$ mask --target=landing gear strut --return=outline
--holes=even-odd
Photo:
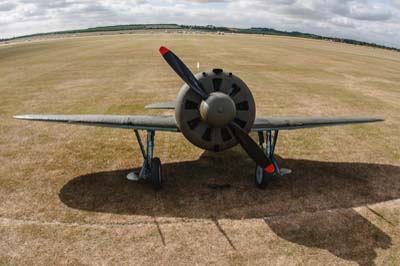
[[[155,130],[147,130],[147,147],[146,151],[138,130],[134,128],[135,135],[139,144],[140,149],[144,160],[143,165],[138,175],[134,172],[130,172],[127,176],[127,180],[137,181],[141,179],[145,179],[149,178],[152,184],[153,189],[158,190],[162,188],[162,181],[163,183],[161,162],[159,158],[153,158],[154,138],[155,134]]]
[[[277,162],[274,157],[274,152],[278,137],[279,131],[275,130],[273,136],[271,130],[267,130],[264,137],[264,131],[259,131],[258,134],[259,140],[259,144],[262,150],[265,150],[267,156],[271,161],[274,165],[275,169],[274,173],[270,174],[264,171],[263,168],[257,165],[255,172],[255,182],[256,186],[262,189],[266,188],[272,179],[273,178],[278,175],[281,176],[291,173],[291,170],[289,169],[280,168]],[[266,143],[266,147],[264,149],[264,143]]]

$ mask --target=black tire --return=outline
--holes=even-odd
[[[271,175],[265,172],[263,168],[257,165],[255,171],[255,183],[257,187],[261,189],[265,189],[268,185],[270,183]]]
[[[154,158],[152,159],[151,168],[151,178],[152,186],[154,190],[160,190],[162,187],[162,180],[163,182],[162,173],[161,162],[159,158]]]

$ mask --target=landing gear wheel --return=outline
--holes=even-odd
[[[256,167],[255,174],[255,183],[257,187],[261,189],[265,189],[268,185],[272,176],[272,175],[265,172],[263,168],[257,165]]]
[[[162,187],[162,180],[163,182],[161,167],[161,162],[159,158],[153,158],[151,164],[151,178],[152,186],[154,190],[160,190]]]

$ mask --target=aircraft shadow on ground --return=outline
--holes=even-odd
[[[254,186],[254,163],[236,149],[221,154],[203,153],[199,160],[164,164],[163,173],[166,178],[166,183],[162,191],[154,192],[147,181],[136,182],[128,181],[125,176],[131,169],[94,173],[76,177],[63,186],[59,195],[61,201],[71,208],[97,212],[165,217],[205,218],[214,219],[232,219],[263,218],[267,225],[281,238],[305,246],[322,248],[343,259],[355,261],[362,265],[372,265],[376,255],[375,249],[380,248],[387,249],[392,245],[390,237],[351,208],[400,198],[400,167],[390,165],[376,164],[314,161],[277,158],[282,166],[293,169],[293,173],[278,179],[265,190],[260,190]]]

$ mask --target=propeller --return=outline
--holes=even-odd
[[[197,80],[190,70],[188,68],[174,53],[165,47],[161,46],[159,50],[161,54],[174,71],[178,74],[191,89],[204,99],[208,99],[208,93],[201,88]]]
[[[232,132],[237,139],[239,143],[246,152],[257,164],[263,168],[265,172],[272,174],[276,170],[271,160],[265,154],[255,141],[241,128],[234,121],[229,122],[229,126]],[[199,85],[199,83],[193,74],[183,62],[171,51],[167,48],[162,46],[159,50],[161,54],[170,66],[193,91],[200,96],[205,100],[209,97],[208,93]]]
[[[256,142],[251,138],[247,132],[246,132],[234,122],[230,122],[229,125],[233,133],[237,139],[238,139],[239,143],[246,152],[257,164],[263,168],[265,172],[273,174],[275,170],[275,168],[272,162],[265,154],[260,148]]]

